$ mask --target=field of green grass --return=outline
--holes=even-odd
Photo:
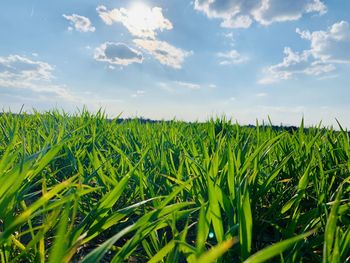
[[[318,127],[293,131],[276,130],[269,126],[243,127],[224,119],[211,120],[205,123],[163,122],[150,122],[109,120],[100,112],[94,115],[84,111],[76,115],[53,112],[29,115],[0,114],[0,262],[7,262],[237,262],[350,262],[350,140],[347,131],[335,131]]]

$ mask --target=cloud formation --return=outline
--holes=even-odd
[[[350,27],[348,22],[344,21],[339,22],[334,24],[325,31],[319,31],[311,32],[307,30],[302,32],[300,29],[296,29],[296,31],[302,38],[310,41],[310,52],[314,58],[324,62],[343,63],[350,63],[350,54],[349,50],[350,44]]]
[[[135,4],[128,9],[124,8],[108,10],[105,6],[101,5],[96,8],[99,15],[105,24],[110,25],[114,23],[121,23],[130,33],[133,37],[137,37],[133,41],[139,48],[145,51],[152,56],[162,64],[177,69],[181,68],[186,57],[191,54],[191,53],[176,47],[164,41],[157,40],[157,34],[165,30],[169,30],[173,29],[172,23],[163,15],[162,8],[158,7],[149,7],[140,3],[139,4]],[[125,45],[117,44],[119,46],[113,46],[114,51],[109,55],[104,51],[111,47],[107,46],[114,43],[105,43],[95,50],[95,59],[102,61],[106,61],[112,64],[128,65],[135,62],[140,63],[143,61],[143,57],[139,51],[130,48]]]
[[[152,8],[139,4],[129,9],[124,8],[108,10],[105,6],[101,5],[96,8],[99,15],[106,25],[111,25],[117,22],[122,23],[134,37],[143,38],[155,39],[157,35],[157,31],[171,30],[173,27],[171,22],[163,16],[162,9],[163,8],[157,7]]]
[[[162,64],[178,69],[180,69],[186,57],[190,55],[191,53],[181,49],[177,48],[166,42],[157,40],[137,39],[132,40],[138,47],[143,49],[152,55]]]
[[[264,69],[264,78],[260,79],[259,82],[261,84],[269,84],[277,82],[281,80],[288,80],[293,78],[298,75],[308,75],[319,76],[325,73],[331,72],[335,70],[335,65],[317,60],[312,57],[310,50],[305,50],[300,53],[294,52],[291,48],[287,47],[284,50],[284,57],[282,62]]]
[[[22,56],[16,55],[11,55],[7,57],[0,57],[0,73],[3,77],[5,75],[14,77],[12,79],[24,79],[32,81],[33,80],[49,80],[53,78],[52,72],[54,68],[46,62],[38,61],[34,61]]]
[[[24,89],[33,91],[39,93],[45,93],[50,94],[65,100],[73,100],[73,97],[70,93],[64,86],[55,85],[50,82],[55,78],[52,73],[54,69],[52,66],[45,62],[39,61],[34,61],[28,58],[22,56],[16,55],[10,55],[6,57],[0,57],[0,87],[10,89]]]
[[[198,90],[202,87],[198,84],[188,82],[178,81],[177,81],[175,83],[180,86],[187,89],[194,90]]]
[[[68,15],[63,14],[63,17],[70,22],[71,26],[67,29],[71,31],[74,29],[77,31],[82,32],[95,32],[95,27],[94,27],[89,19],[89,18],[82,16],[76,14]]]
[[[348,51],[350,46],[350,30],[349,23],[345,21],[341,21],[334,24],[325,31],[317,31],[311,32],[307,30],[303,31],[296,29],[301,38],[310,41],[310,49],[304,50],[301,52],[295,52],[289,47],[285,47],[284,52],[284,57],[282,62],[264,69],[265,76],[258,82],[261,84],[269,84],[283,80],[291,79],[298,75],[305,75],[320,76],[336,70],[336,64],[343,63],[350,63],[350,55]]]
[[[219,64],[221,65],[225,65],[240,64],[245,62],[249,59],[248,58],[241,55],[238,51],[233,49],[227,52],[219,52],[217,55],[220,60]]]
[[[158,85],[161,89],[169,93],[174,94],[188,94],[194,92],[207,91],[218,88],[215,84],[202,83],[198,83],[190,81],[174,80],[176,81],[159,82]]]
[[[130,96],[133,98],[142,97],[146,92],[143,90],[138,90]]]
[[[195,0],[194,5],[195,9],[204,13],[210,18],[222,19],[221,26],[227,28],[249,28],[254,21],[263,25],[268,25],[275,22],[280,22],[296,20],[302,17],[303,14],[310,13],[315,13],[324,14],[327,10],[326,6],[319,0],[242,0]]]
[[[143,62],[143,58],[142,53],[130,47],[125,44],[121,43],[106,42],[101,45],[95,49],[94,58],[98,61],[106,62],[110,64],[114,64],[119,65],[126,66],[133,63],[141,63]]]

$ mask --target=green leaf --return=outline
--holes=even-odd
[[[336,233],[338,214],[338,209],[342,192],[342,187],[340,187],[337,194],[333,205],[327,221],[324,237],[325,237],[324,241],[324,245],[323,252],[324,253],[323,262],[331,262],[332,251]]]
[[[231,248],[234,244],[238,243],[238,239],[236,238],[231,238],[231,239],[224,241],[213,247],[208,251],[202,254],[195,262],[198,263],[209,263],[214,262],[218,259]]]
[[[53,245],[52,250],[50,254],[48,262],[51,263],[61,263],[65,257],[66,255],[66,251],[68,247],[69,244],[67,238],[67,234],[69,214],[70,205],[67,203],[59,222],[57,231],[55,239]]]
[[[149,263],[154,263],[161,262],[162,259],[174,249],[175,245],[176,245],[175,240],[171,240],[151,258],[148,262]]]
[[[297,241],[298,242],[315,233],[315,230],[313,230],[308,232],[288,239],[274,244],[257,252],[244,261],[244,263],[260,263],[265,262],[281,254],[290,247],[294,245]]]

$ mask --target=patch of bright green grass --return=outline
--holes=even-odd
[[[0,116],[0,262],[121,262],[125,261],[142,262],[260,262],[268,261],[295,262],[344,262],[350,258],[350,145],[348,132],[316,127],[288,132],[268,126],[242,127],[224,119],[211,120],[205,123],[163,122],[150,122],[109,120],[100,112],[94,115],[84,111],[75,116],[53,111],[42,114],[16,115],[5,113]]]

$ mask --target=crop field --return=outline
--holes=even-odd
[[[238,262],[350,262],[350,135],[340,127],[340,132],[320,127],[304,128],[302,121],[299,130],[277,129],[268,125],[244,127],[224,118],[208,120],[204,123],[187,123],[178,121],[160,122],[145,122],[138,120],[110,120],[101,112],[94,114],[84,111],[74,115],[53,111],[44,113],[14,115],[7,113],[0,114],[0,262],[7,262]]]

